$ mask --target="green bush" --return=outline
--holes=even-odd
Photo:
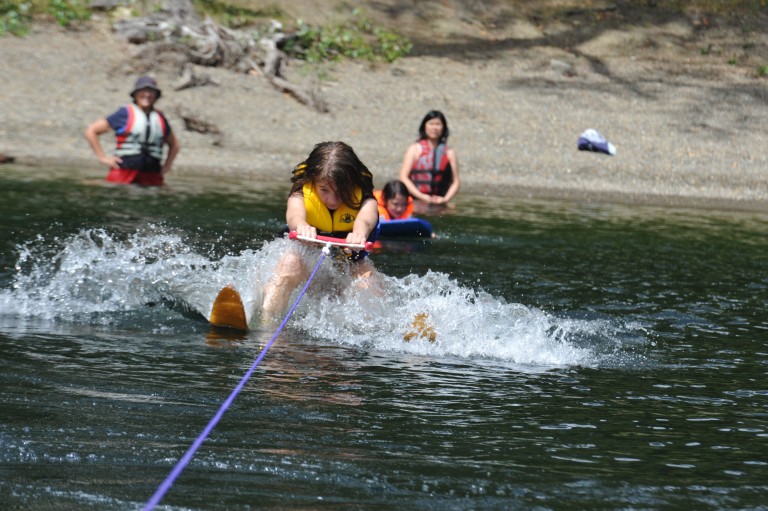
[[[313,63],[338,60],[345,57],[353,59],[394,61],[410,53],[412,46],[409,40],[405,37],[380,27],[375,27],[370,20],[361,14],[359,10],[355,10],[351,19],[345,23],[316,28],[297,19],[296,38],[286,45],[285,51],[293,56]]]
[[[0,37],[7,34],[22,35],[28,33],[31,21],[30,10],[32,4],[25,2],[21,3],[17,3],[10,0],[0,0]]]
[[[243,7],[229,3],[225,0],[192,0],[193,5],[195,6],[197,11],[209,15],[212,19],[217,20],[223,25],[232,28],[238,28],[255,24],[256,20],[263,18],[281,18],[286,17],[284,13],[278,6],[272,6],[261,9],[252,9],[247,7]]]
[[[412,49],[411,41],[403,36],[381,29],[376,29],[375,33],[379,44],[379,54],[388,62],[392,62],[405,55],[409,54]]]
[[[91,12],[86,0],[54,0],[30,1],[0,0],[0,37],[7,34],[22,35],[28,33],[32,20],[33,15],[46,14],[50,16],[61,26],[68,27],[75,23],[81,23],[90,19]]]
[[[90,8],[85,4],[85,0],[49,0],[47,11],[54,19],[58,24],[64,27],[68,27],[73,24],[85,22],[89,20],[91,16]]]

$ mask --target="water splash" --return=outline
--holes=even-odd
[[[355,280],[339,295],[322,294],[314,306],[305,308],[295,325],[316,336],[370,349],[392,350],[437,357],[446,356],[498,359],[519,364],[558,366],[594,364],[599,358],[592,346],[573,343],[571,338],[602,336],[606,326],[605,321],[583,321],[563,320],[540,310],[517,303],[508,303],[483,291],[477,291],[460,285],[446,274],[431,271],[423,276],[410,275],[404,278],[382,277],[382,286],[365,286]],[[414,323],[415,318],[423,318],[433,336],[422,335]]]
[[[291,323],[291,328],[313,337],[367,349],[405,352],[424,356],[492,359],[537,366],[594,365],[620,349],[623,341],[632,337],[635,327],[617,325],[605,318],[579,320],[561,317],[458,284],[447,274],[431,271],[422,276],[391,277],[380,273],[372,279],[355,279],[344,265],[329,259],[323,265]],[[36,239],[17,248],[19,253],[12,289],[0,290],[1,315],[107,325],[129,311],[133,317],[146,313],[148,305],[163,304],[169,322],[175,313],[205,319],[220,288],[232,284],[242,295],[250,322],[260,308],[262,291],[280,257],[288,247],[299,250],[311,268],[319,255],[317,249],[281,239],[264,243],[262,247],[220,257],[193,249],[180,233],[154,225],[122,237],[100,229],[85,229],[65,239]],[[432,336],[413,335],[409,341],[405,340],[417,316],[422,316]]]

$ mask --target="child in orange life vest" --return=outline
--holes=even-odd
[[[407,188],[404,183],[398,180],[388,181],[381,191],[373,191],[378,203],[378,209],[380,220],[383,221],[405,219],[409,218],[413,215],[414,206],[413,199],[410,195]]]
[[[287,201],[286,218],[288,229],[306,237],[314,238],[319,234],[345,239],[348,244],[363,244],[367,241],[374,241],[378,234],[378,216],[377,203],[374,197],[372,175],[350,146],[342,142],[323,142],[315,146],[308,158],[293,170],[292,187]],[[303,281],[309,277],[309,271],[300,254],[294,251],[290,251],[283,255],[277,266],[276,273],[265,288],[262,309],[262,321],[278,319],[286,310],[291,292]],[[374,270],[364,251],[350,254],[350,260],[354,261],[353,276],[370,276]]]

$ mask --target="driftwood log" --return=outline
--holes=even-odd
[[[220,86],[219,82],[206,73],[200,74],[196,73],[193,65],[188,64],[184,66],[180,79],[174,86],[174,90],[179,91],[187,88],[211,85]]]
[[[327,113],[329,110],[326,102],[320,96],[316,90],[305,91],[285,79],[282,72],[283,68],[288,63],[288,56],[277,47],[280,41],[279,37],[263,38],[259,42],[266,51],[262,66],[255,67],[274,87],[283,92],[290,94],[301,103],[309,106],[322,113]],[[252,69],[250,73],[254,74]]]
[[[218,146],[222,145],[223,141],[223,134],[217,125],[204,119],[192,112],[177,105],[176,109],[176,113],[182,120],[186,130],[197,132],[203,134],[210,134],[214,136],[213,145]]]
[[[217,25],[208,17],[201,21],[189,0],[161,0],[160,8],[148,17],[126,19],[115,22],[114,30],[132,43],[140,46],[134,57],[134,67],[143,70],[149,70],[164,66],[175,66],[180,76],[176,89],[219,84],[206,75],[197,75],[192,66],[221,67],[240,73],[264,77],[277,90],[289,94],[300,102],[324,113],[329,111],[327,104],[314,89],[307,91],[285,79],[283,71],[289,57],[280,49],[280,45],[289,37],[283,33],[279,23],[273,22],[266,36],[257,43],[252,37],[241,32]]]

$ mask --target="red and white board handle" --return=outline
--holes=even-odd
[[[352,244],[348,243],[343,239],[319,235],[315,238],[312,238],[300,235],[295,231],[290,231],[289,235],[289,239],[295,239],[303,241],[313,242],[319,244],[336,246],[356,250],[362,250],[371,251],[374,245],[371,241],[364,244]]]

